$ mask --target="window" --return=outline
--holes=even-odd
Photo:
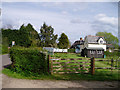
[[[95,51],[94,50],[90,50],[90,54],[95,54]]]
[[[103,41],[101,39],[100,43],[103,44]]]
[[[98,50],[97,53],[98,54],[102,54],[102,50]]]

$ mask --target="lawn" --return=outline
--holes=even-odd
[[[56,58],[66,59],[67,57],[67,59],[70,58],[80,58],[85,59],[85,57],[81,57],[81,55],[80,54],[70,53],[53,53],[55,54],[50,56]]]

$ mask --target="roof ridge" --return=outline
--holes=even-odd
[[[103,36],[98,36],[88,35],[88,37],[105,37]]]

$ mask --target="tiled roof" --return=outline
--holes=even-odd
[[[82,40],[77,40],[77,42],[76,40],[70,48],[74,48],[76,45],[83,45],[84,43],[84,41]]]
[[[98,43],[98,40],[101,38],[105,39],[104,38],[103,36],[93,36],[89,35],[85,37],[88,39],[88,43]]]

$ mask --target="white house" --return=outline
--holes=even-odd
[[[106,51],[106,42],[104,38],[105,37],[99,36],[93,36],[89,35],[85,37],[83,41],[81,37],[80,40],[75,41],[74,44],[69,48],[74,48],[76,53],[81,53],[82,56],[93,57],[100,57],[98,58],[104,57],[104,51]]]
[[[82,52],[84,56],[91,57],[101,58],[104,57],[104,51],[106,51],[106,42],[104,38],[105,37],[99,36],[93,36],[89,35],[85,37],[84,42],[84,47],[82,48],[84,48],[83,52]]]

